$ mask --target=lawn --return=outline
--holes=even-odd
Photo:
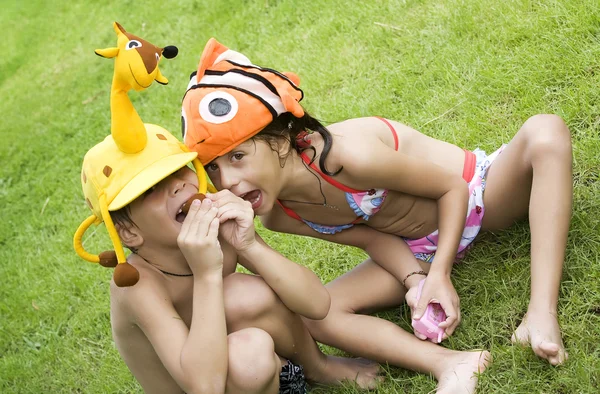
[[[114,63],[94,55],[94,49],[116,45],[111,23],[118,20],[126,29],[158,45],[178,45],[179,57],[161,62],[161,71],[171,82],[130,96],[144,121],[159,124],[180,135],[180,100],[207,38],[212,36],[260,65],[299,73],[305,93],[304,105],[314,115],[328,123],[352,117],[378,115],[404,122],[431,136],[471,149],[478,147],[491,151],[510,139],[527,118],[537,113],[555,113],[563,117],[571,129],[574,149],[574,205],[558,315],[570,359],[559,369],[537,359],[530,349],[511,346],[510,336],[525,311],[529,295],[529,236],[526,222],[502,233],[484,235],[453,274],[463,313],[462,325],[444,346],[455,349],[490,349],[495,361],[479,380],[481,393],[600,393],[600,137],[600,6],[597,0],[435,0],[353,1],[328,0],[192,1],[151,2],[117,1],[7,1],[3,2],[0,18],[5,44],[0,61],[0,219],[0,393],[129,393],[142,391],[116,352],[110,332],[108,287],[112,272],[81,260],[72,250],[72,234],[89,212],[82,195],[79,174],[84,153],[110,132],[109,91]],[[327,283],[366,258],[361,251],[259,229],[268,242],[291,259],[311,268]],[[435,389],[434,378],[389,366],[380,393],[426,393]],[[105,230],[86,233],[86,249],[98,252],[111,247]],[[408,328],[409,311],[404,307],[380,315]],[[355,393],[353,386],[313,390],[320,393]]]

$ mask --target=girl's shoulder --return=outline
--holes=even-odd
[[[347,143],[354,145],[368,143],[378,140],[391,147],[395,147],[398,138],[398,134],[404,131],[405,126],[397,122],[377,117],[364,117],[362,118],[355,118],[332,124],[327,127],[334,139],[334,143],[346,144]]]
[[[357,118],[347,120],[333,124],[327,127],[333,138],[331,150],[331,156],[336,165],[342,164],[343,158],[350,154],[357,156],[368,155],[369,147],[385,145],[393,149],[397,149],[399,142],[399,135],[403,132],[401,124],[381,118],[373,117]]]

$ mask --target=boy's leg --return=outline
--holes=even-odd
[[[503,229],[529,214],[531,238],[531,295],[527,313],[513,336],[513,340],[523,343],[528,342],[538,356],[548,359],[551,364],[557,365],[565,361],[566,357],[557,318],[557,303],[572,206],[572,151],[569,129],[560,117],[553,115],[536,115],[526,121],[517,134],[489,168],[484,198],[485,213],[482,225],[483,230]]]
[[[404,299],[405,289],[390,273],[369,259],[327,285],[331,298],[331,308],[327,317],[320,321],[306,320],[311,333],[318,341],[341,349],[352,354],[420,372],[433,374],[438,381],[438,393],[473,393],[478,379],[473,373],[483,372],[488,364],[489,352],[463,352],[450,350],[426,341],[421,340],[392,322],[372,316],[360,314],[386,309],[400,305]]]
[[[273,340],[265,331],[255,328],[247,328],[228,334],[228,373],[226,387],[226,394],[273,394],[278,393],[279,385],[279,373],[281,369],[281,362],[274,350]]]
[[[362,388],[373,388],[377,386],[379,368],[377,364],[366,360],[327,356],[321,352],[299,315],[291,312],[281,301],[267,284],[258,276],[235,273],[225,278],[225,288],[224,293],[226,318],[228,330],[234,331],[249,327],[257,327],[267,332],[273,338],[276,353],[283,357],[303,366],[305,374],[307,379],[318,383],[329,384],[338,384],[343,381],[355,382]]]

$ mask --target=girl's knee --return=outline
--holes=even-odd
[[[551,157],[570,159],[572,155],[572,151],[570,131],[562,118],[556,115],[548,114],[540,114],[530,117],[524,124],[521,130],[525,133],[528,154],[532,161],[541,157],[553,156]]]
[[[228,377],[227,382],[228,392],[238,392],[261,393],[265,392],[266,388],[270,387],[274,384],[274,380],[278,378],[280,370],[280,362],[278,357],[274,351],[274,344],[272,339],[269,334],[262,330],[255,328],[247,328],[228,335]]]
[[[265,283],[263,279],[257,276],[238,273],[235,273],[227,277],[224,288],[224,300],[226,317],[228,322],[241,321],[248,321],[254,319],[273,308],[279,300],[271,288]]]

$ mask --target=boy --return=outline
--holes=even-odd
[[[111,321],[114,340],[123,359],[144,390],[149,393],[239,393],[305,393],[302,368],[278,356],[303,365],[307,379],[324,384],[352,380],[362,387],[374,387],[377,382],[378,365],[364,361],[330,357],[321,353],[300,318],[323,319],[329,310],[329,295],[313,272],[288,260],[271,249],[254,233],[253,212],[250,204],[230,193],[220,194],[219,209],[215,208],[209,199],[194,202],[187,216],[181,212],[182,205],[196,194],[204,173],[196,160],[199,178],[187,166],[197,154],[188,152],[169,132],[157,126],[146,124],[147,143],[136,154],[124,153],[113,137],[114,133],[89,151],[84,159],[82,181],[86,201],[94,213],[80,227],[75,236],[75,248],[82,257],[106,266],[117,266],[111,288]],[[84,251],[81,243],[82,235],[91,224],[105,221],[116,251],[95,256]],[[234,273],[238,262],[259,276]],[[124,262],[121,242],[134,252]]]

